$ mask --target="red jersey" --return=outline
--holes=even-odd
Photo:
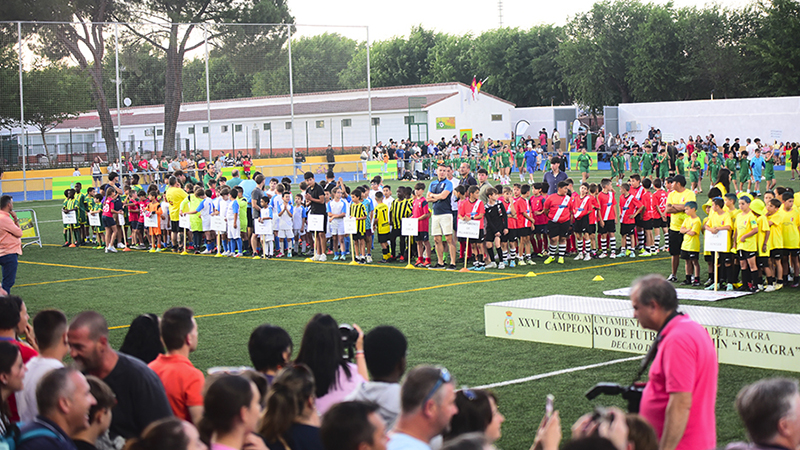
[[[251,171],[252,161],[250,160],[244,159],[246,160],[242,161],[243,170],[245,173],[249,173]]]
[[[590,223],[595,223],[596,216],[595,211],[597,208],[597,200],[591,194],[586,196],[573,199],[573,213],[576,220],[583,218],[584,216],[589,215]]]
[[[655,218],[660,217],[653,207],[652,194],[649,190],[645,190],[641,197],[641,202],[645,208],[642,214],[643,216],[643,220],[650,220]]]
[[[541,195],[539,196],[531,197],[530,202],[529,201],[530,207],[531,215],[534,219],[534,225],[543,225],[548,222],[548,218],[546,214],[535,215],[533,214],[544,209],[545,196]]]
[[[463,217],[468,218],[479,221],[480,229],[484,229],[484,221],[485,207],[483,203],[479,200],[477,200],[473,203],[468,200],[463,200],[459,202],[458,213],[459,218]],[[476,216],[482,216],[478,219],[475,219]]]
[[[561,223],[570,221],[571,217],[571,208],[572,196],[559,196],[556,192],[547,197],[544,204],[544,208],[550,221]]]
[[[597,197],[600,213],[600,219],[604,222],[609,220],[614,221],[616,220],[616,209],[617,199],[614,191],[610,190],[608,193],[604,192],[600,192]]]
[[[511,211],[513,208],[513,201],[506,200],[505,196],[500,196],[499,200],[505,208],[507,214],[508,228],[513,229],[519,228],[517,226],[517,221],[516,217],[512,217],[511,216]],[[516,212],[515,215],[516,216]]]
[[[114,205],[114,200],[108,197],[104,200],[102,210],[102,216],[107,217],[113,217],[112,211],[114,210],[113,203]]]
[[[139,211],[138,222],[140,223],[144,223],[145,216],[144,213],[148,208],[148,206],[150,202],[147,200],[144,200],[140,201],[136,201],[137,205],[138,205]]]
[[[428,203],[424,197],[414,198],[412,209],[412,218],[419,218],[426,214],[430,212],[428,207]],[[430,216],[426,217],[428,218],[418,220],[418,232],[429,232],[429,224]]]
[[[530,221],[522,214],[524,213],[530,216],[530,206],[528,202],[524,197],[518,197],[513,200],[514,206],[517,216],[517,228],[529,228],[531,225]]]
[[[622,195],[620,198],[620,207],[621,223],[626,224],[631,224],[635,223],[635,217],[637,212],[642,205],[642,203],[636,199],[634,195],[630,194],[627,196]]]
[[[653,218],[661,218],[660,213],[664,213],[666,210],[667,200],[668,194],[664,189],[659,189],[651,194],[651,201],[653,205],[653,209],[656,214]]]

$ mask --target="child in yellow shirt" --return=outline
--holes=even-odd
[[[683,234],[683,241],[681,247],[681,258],[685,260],[685,264],[686,278],[682,285],[701,286],[699,279],[699,268],[700,234],[702,227],[702,221],[697,215],[697,202],[690,201],[684,204],[685,209],[684,211],[688,216],[683,222],[680,229],[680,233]]]

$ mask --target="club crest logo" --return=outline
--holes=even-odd
[[[512,316],[512,312],[510,311],[506,311],[506,316],[507,316],[504,321],[504,328],[506,332],[506,334],[510,336],[514,334],[515,329],[514,320]]]

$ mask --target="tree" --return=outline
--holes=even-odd
[[[186,53],[204,45],[204,40],[199,38],[196,32],[199,23],[211,23],[218,24],[207,29],[211,43],[223,47],[228,54],[250,57],[266,56],[274,46],[280,46],[285,38],[286,28],[260,25],[240,25],[236,24],[279,23],[292,23],[293,19],[284,0],[245,0],[233,3],[223,0],[134,0],[120,5],[115,17],[126,22],[166,22],[165,27],[156,26],[150,31],[126,24],[127,29],[137,37],[163,52],[166,58],[164,114],[164,140],[163,155],[174,156],[176,131],[183,91],[183,70]]]
[[[85,75],[78,73],[75,69],[62,65],[50,64],[45,67],[31,70],[23,73],[23,89],[26,94],[24,98],[25,116],[26,123],[38,129],[41,135],[46,153],[50,161],[56,161],[57,155],[52,155],[45,139],[45,133],[69,118],[76,117],[79,113],[90,109],[92,104],[89,94],[90,90]]]
[[[800,94],[800,47],[797,40],[800,35],[800,4],[795,0],[770,0],[769,3],[762,3],[747,16],[758,21],[754,35],[744,37],[747,46],[757,57],[755,61],[759,66],[750,65],[750,69],[755,70],[762,75],[758,92],[762,95],[779,96],[796,95]]]
[[[475,44],[473,36],[469,34],[457,36],[440,33],[436,37],[434,47],[429,50],[426,63],[429,67],[429,73],[425,81],[427,83],[442,83],[455,81],[470,84],[475,73],[475,64],[473,59]]]
[[[120,96],[124,98],[130,98],[132,106],[155,105],[164,104],[165,82],[165,72],[166,62],[149,44],[135,45],[122,41],[119,54],[120,78]],[[103,63],[105,90],[114,92],[116,88],[113,83],[116,78],[116,68],[114,52],[109,51]]]

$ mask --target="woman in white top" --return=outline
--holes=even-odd
[[[101,186],[102,182],[102,172],[100,164],[102,163],[101,157],[96,156],[93,161],[91,167],[91,172],[93,179],[93,186],[97,188]]]
[[[369,379],[363,349],[363,331],[354,323],[353,328],[359,334],[355,344],[354,364],[342,358],[345,350],[342,341],[342,336],[338,323],[329,315],[317,314],[311,318],[306,326],[298,355],[295,362],[307,365],[314,375],[317,410],[321,416],[333,405],[342,401],[363,382]]]

